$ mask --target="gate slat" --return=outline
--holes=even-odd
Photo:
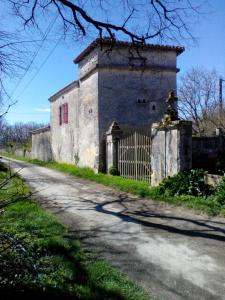
[[[139,180],[150,182],[150,173],[151,169],[150,158],[150,149],[151,141],[148,130],[142,130],[141,132],[137,131],[121,139],[118,144],[118,156],[119,160],[118,165],[119,170],[122,177]]]

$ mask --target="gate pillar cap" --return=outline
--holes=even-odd
[[[106,133],[107,135],[111,135],[120,134],[122,133],[122,131],[117,122],[114,121],[110,126],[107,132]]]
[[[174,120],[176,121],[171,121],[169,124],[165,125],[161,122],[155,123],[152,124],[152,129],[163,129],[167,128],[169,129],[178,128],[182,126],[188,126],[188,127],[192,126],[192,121],[182,120]]]

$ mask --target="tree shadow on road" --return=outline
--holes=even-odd
[[[109,215],[118,218],[123,222],[141,225],[145,228],[151,228],[155,230],[165,231],[172,234],[181,235],[189,237],[201,238],[225,242],[225,223],[212,221],[213,220],[208,219],[180,217],[170,214],[159,213],[154,211],[147,206],[140,204],[140,208],[135,210],[130,207],[130,203],[138,200],[131,200],[127,194],[119,194],[116,199],[114,194],[114,201],[105,201],[101,203],[83,198],[80,195],[78,201],[83,203],[83,205],[78,205],[76,201],[73,206],[71,203],[65,206],[61,203],[59,206],[56,201],[49,206],[49,203],[47,204],[49,209],[58,214],[65,212],[69,209],[74,208],[78,210],[93,210],[103,214]],[[119,208],[115,211],[113,207],[117,206]],[[105,228],[104,223],[100,227]]]
[[[96,205],[95,209],[99,212],[111,215],[116,216],[125,222],[129,222],[136,223],[140,224],[147,228],[152,228],[168,232],[170,233],[192,237],[211,239],[225,242],[225,222],[220,224],[224,226],[216,226],[209,220],[201,220],[179,217],[171,215],[161,214],[149,210],[135,210],[131,211],[129,207],[129,197],[126,197],[126,195],[119,195],[118,200],[104,203]],[[118,203],[121,207],[121,211],[117,212],[111,211],[110,208],[106,208],[111,204],[115,204]],[[154,222],[154,219],[165,220],[170,220],[171,225]],[[186,224],[189,224],[190,229],[186,229],[184,228]]]

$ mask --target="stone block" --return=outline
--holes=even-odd
[[[163,126],[159,123],[154,123],[152,127],[151,140],[151,185],[154,186],[158,185],[163,179],[176,174],[181,171],[191,170],[192,164],[192,122],[186,121],[182,121],[178,120],[176,121],[172,121],[168,126]]]

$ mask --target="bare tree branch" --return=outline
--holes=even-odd
[[[130,1],[126,0],[114,1],[115,5],[111,3],[104,0],[98,1],[98,16],[95,17],[92,11],[90,14],[92,4],[91,0],[84,1],[62,0],[31,0],[27,1],[21,0],[8,0],[13,6],[15,13],[23,19],[25,26],[31,24],[38,24],[37,18],[39,11],[42,14],[47,12],[47,8],[51,10],[56,9],[60,16],[64,26],[71,25],[75,31],[79,31],[84,37],[90,29],[89,24],[97,31],[100,37],[105,34],[114,39],[118,38],[118,34],[122,34],[133,42],[145,43],[147,40],[159,37],[173,38],[176,36],[182,38],[187,37],[193,39],[192,33],[188,26],[190,20],[198,16],[200,12],[201,6],[205,2],[201,0],[197,6],[193,0],[168,1],[164,0],[158,0],[142,1],[138,0]],[[103,21],[99,16],[103,12],[114,10],[116,6],[122,6],[129,11],[128,15],[123,22],[113,22],[113,17],[110,22],[107,16],[107,21]],[[138,30],[132,29],[134,26],[138,26]],[[138,19],[144,20],[139,24]],[[148,19],[145,18],[148,14]]]
[[[197,68],[193,68],[188,72],[181,78],[181,84],[178,90],[179,100],[179,106],[180,116],[186,119],[192,120],[194,123],[193,129],[195,134],[200,135],[212,134],[216,128],[220,127],[225,128],[225,113],[219,115],[219,105],[218,88],[219,76],[215,70],[209,71],[199,67]]]

